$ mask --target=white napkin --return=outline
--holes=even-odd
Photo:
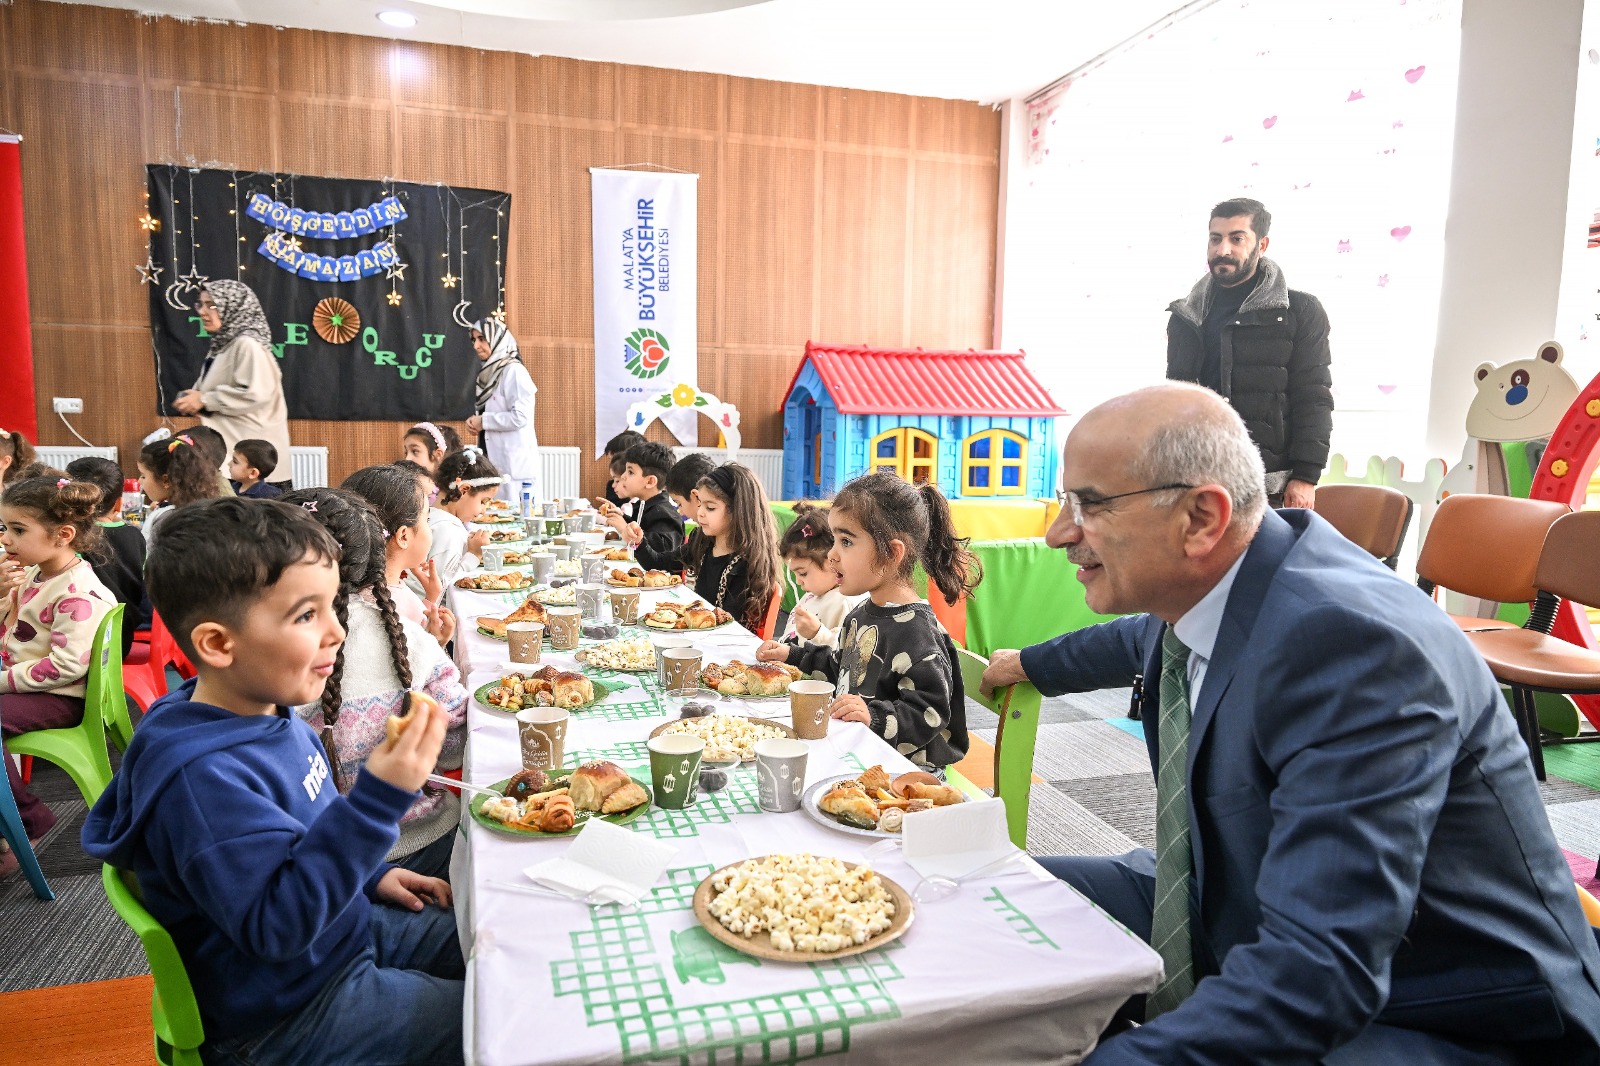
[[[666,870],[678,849],[672,845],[645,837],[593,817],[577,835],[565,855],[526,868],[523,873],[536,882],[579,900],[592,895],[595,901],[637,904]]]
[[[924,877],[958,878],[996,863],[1017,851],[1009,839],[1003,801],[989,798],[934,808],[905,817],[902,830],[904,860]]]

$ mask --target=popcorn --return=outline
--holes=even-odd
[[[726,929],[749,938],[766,929],[773,947],[779,950],[826,953],[865,943],[890,927],[896,910],[894,898],[874,871],[862,864],[851,869],[838,859],[801,854],[769,856],[720,871],[712,877],[713,898],[708,909]]]
[[[585,664],[598,669],[629,671],[653,670],[655,663],[654,651],[648,637],[628,640],[619,640],[593,646],[584,652]]]
[[[698,737],[705,741],[704,759],[719,762],[735,759],[746,761],[755,758],[754,747],[761,740],[787,737],[787,733],[779,727],[757,723],[743,717],[715,715],[679,720],[669,724],[663,731],[667,733],[684,733]]]

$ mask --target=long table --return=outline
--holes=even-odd
[[[666,873],[636,912],[531,896],[500,887],[495,882],[529,883],[520,871],[570,847],[569,839],[512,839],[465,819],[452,870],[461,940],[467,956],[466,1049],[468,1062],[491,1066],[622,1063],[786,1063],[813,1060],[864,1065],[924,1062],[1074,1063],[1087,1053],[1121,1001],[1154,988],[1161,974],[1160,956],[1030,859],[963,883],[954,895],[916,906],[914,922],[901,939],[879,950],[840,960],[803,964],[765,963],[721,945],[699,926],[690,907],[696,885],[715,868],[756,855],[802,851],[860,862],[869,841],[819,825],[802,812],[780,815],[759,811],[754,770],[740,769],[724,791],[703,796],[686,812],[654,810],[628,827],[679,848]],[[567,737],[567,763],[604,757],[648,777],[647,734],[667,718],[653,675],[598,675],[626,685],[603,702],[573,715]],[[457,655],[469,691],[498,677],[507,646],[475,631],[478,615],[507,613],[523,596],[450,590],[458,620]],[[826,739],[812,742],[806,783],[880,764],[897,773],[911,765],[865,725],[834,722]],[[514,719],[473,704],[463,779],[489,785],[521,769]],[[732,623],[698,639],[707,661],[752,660],[757,639]],[[920,878],[897,858],[873,865],[911,891]],[[787,702],[753,701],[735,710],[786,721]],[[572,656],[544,651],[544,661],[574,669]],[[687,597],[682,590],[644,593],[647,606],[664,596]]]

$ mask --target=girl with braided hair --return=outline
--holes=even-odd
[[[296,711],[320,735],[340,793],[349,792],[369,754],[386,739],[386,719],[404,712],[410,690],[423,692],[434,698],[451,720],[438,763],[439,770],[459,768],[464,748],[467,695],[455,666],[428,632],[399,616],[387,584],[384,530],[375,511],[365,500],[346,490],[319,488],[287,492],[280,501],[306,509],[342,546],[334,611],[346,634],[320,702]],[[426,790],[401,820],[399,841],[386,860],[425,875],[446,878],[459,814],[459,800],[449,792]]]

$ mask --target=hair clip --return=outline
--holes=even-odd
[[[178,435],[169,442],[166,450],[171,453],[181,444],[192,446],[192,441],[187,435]]]
[[[61,478],[57,480],[57,487],[59,488],[64,486],[70,483],[70,478]]]
[[[480,449],[473,445],[468,445],[461,450],[464,457],[469,464],[476,464],[482,455]]]
[[[390,538],[391,534],[387,528],[381,528],[382,539],[387,540]]]
[[[302,506],[307,512],[317,512],[318,508],[316,501],[303,501]]]
[[[801,528],[801,535],[804,537],[809,538],[813,536],[812,526],[808,523]]]

